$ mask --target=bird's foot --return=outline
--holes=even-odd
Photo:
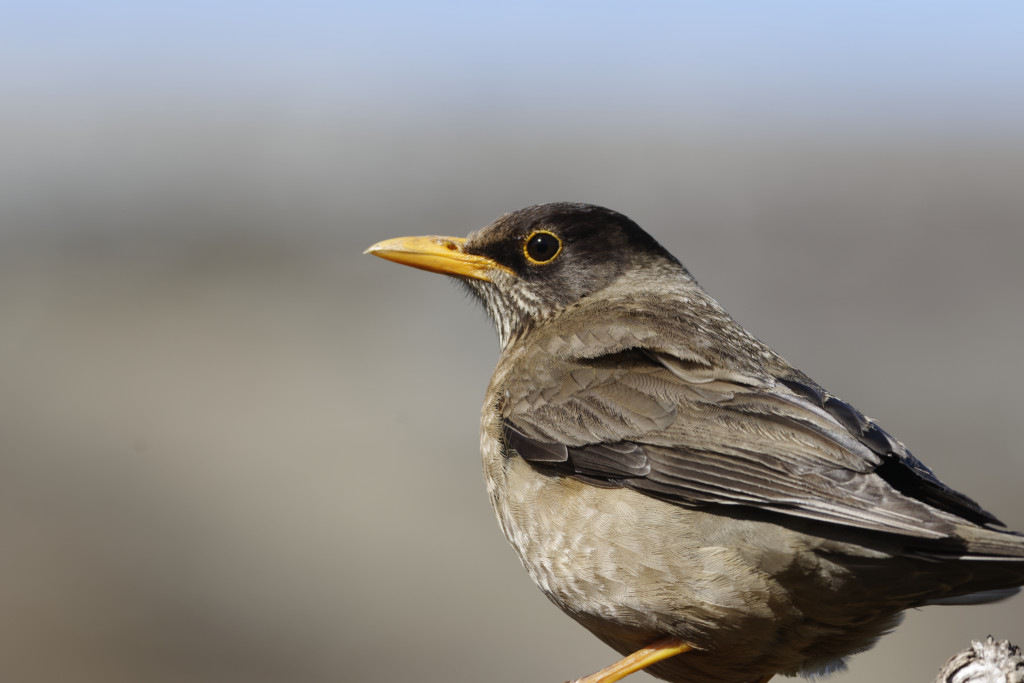
[[[693,649],[690,645],[674,637],[668,637],[657,641],[648,646],[593,674],[577,680],[570,683],[613,683],[622,679],[630,674],[643,669],[662,660],[675,656]]]

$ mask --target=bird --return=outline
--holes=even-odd
[[[484,400],[480,428],[482,461],[488,495],[502,531],[533,581],[554,604],[624,657],[578,682],[611,683],[641,669],[673,683],[762,683],[777,675],[824,675],[844,668],[847,657],[867,649],[898,624],[905,610],[932,604],[981,604],[1009,598],[1024,584],[1024,534],[1011,531],[975,501],[947,485],[874,420],[829,392],[739,325],[699,284],[679,260],[626,215],[591,204],[559,202],[514,210],[464,238],[428,236],[389,239],[373,245],[365,253],[457,279],[484,306],[495,326],[501,351]]]

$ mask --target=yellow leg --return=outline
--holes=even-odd
[[[668,637],[657,641],[648,646],[593,674],[577,680],[572,683],[613,683],[637,671],[663,660],[691,650],[691,646],[674,637]]]

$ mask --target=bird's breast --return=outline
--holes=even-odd
[[[869,646],[882,631],[893,626],[895,613],[879,613],[854,629],[842,614],[838,621],[815,612],[817,599],[828,606],[843,570],[823,565],[812,538],[777,525],[722,516],[661,501],[628,488],[595,486],[578,479],[542,472],[502,445],[501,417],[495,408],[486,408],[482,420],[482,456],[488,491],[499,525],[532,579],[555,604],[621,653],[636,649],[666,634],[680,636],[713,659],[713,653],[727,652],[740,677],[758,668],[795,673],[836,667],[841,656]],[[705,656],[679,657],[680,680],[732,680],[726,671],[710,668],[706,679],[688,668],[704,666]],[[796,600],[798,594],[811,595],[811,600]],[[784,632],[788,647],[778,647]]]
[[[768,573],[750,564],[761,559],[707,533],[710,526],[722,530],[723,524],[709,524],[709,514],[660,501],[627,488],[595,486],[575,478],[542,472],[502,446],[499,414],[485,411],[482,433],[483,464],[490,499],[502,530],[531,577],[547,596],[567,612],[658,631],[677,628],[681,621],[694,633],[728,615],[743,613],[745,621],[763,619],[767,625],[775,617],[770,606],[780,591]]]

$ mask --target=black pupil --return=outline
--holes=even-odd
[[[536,261],[543,262],[550,260],[555,256],[559,248],[559,240],[553,235],[545,233],[538,233],[530,238],[527,245],[527,252],[530,257]]]

